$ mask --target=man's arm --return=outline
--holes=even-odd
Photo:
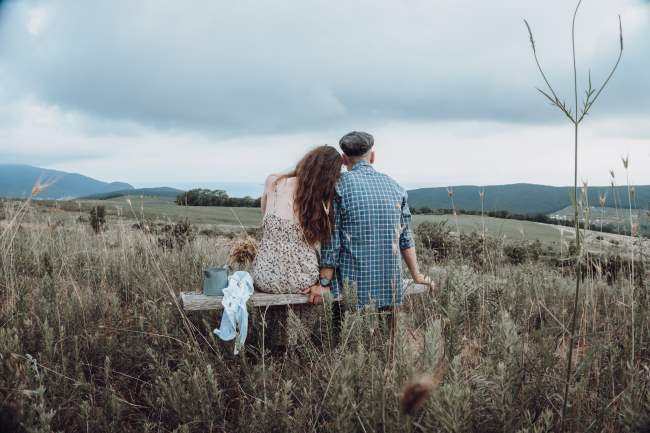
[[[414,282],[418,284],[432,284],[429,278],[420,273],[418,269],[417,258],[415,247],[411,247],[400,251],[403,258],[408,268]]]
[[[415,247],[415,243],[411,227],[412,221],[412,216],[408,205],[406,192],[402,201],[401,230],[399,242],[401,254],[408,268],[414,282],[418,284],[431,284],[430,279],[419,272],[417,261],[417,256]]]

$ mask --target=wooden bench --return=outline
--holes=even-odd
[[[196,311],[219,310],[223,309],[222,301],[223,297],[219,296],[207,296],[200,292],[181,292],[180,299],[184,310],[189,311]],[[255,307],[262,307],[284,305],[289,305],[304,304],[308,303],[308,296],[301,294],[270,294],[255,291],[249,299],[249,303]],[[409,280],[405,280],[404,287],[403,296],[408,296],[425,293],[429,291],[429,286],[424,284],[415,284]]]

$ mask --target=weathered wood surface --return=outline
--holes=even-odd
[[[223,308],[222,301],[223,297],[219,296],[207,296],[200,292],[181,292],[180,299],[184,310],[189,311],[219,310]],[[256,307],[261,307],[283,305],[287,305],[304,304],[308,303],[308,296],[300,294],[271,294],[259,292],[254,292],[254,294],[250,297],[248,303]],[[405,290],[403,295],[407,296],[424,293],[429,290],[429,286],[424,284],[413,284],[409,279],[405,283]]]

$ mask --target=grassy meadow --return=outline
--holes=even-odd
[[[70,213],[81,215],[86,215],[91,208],[98,206],[104,206],[109,217],[137,221],[141,220],[174,221],[186,218],[193,224],[212,225],[224,229],[246,227],[255,227],[260,224],[261,214],[259,209],[253,208],[204,207],[196,206],[178,206],[172,198],[158,197],[125,196],[106,200],[43,201],[34,203],[53,218],[57,218],[57,213],[67,219]]]
[[[215,312],[185,314],[177,302],[178,292],[200,288],[203,268],[226,263],[232,239],[216,234],[201,234],[162,245],[158,239],[167,234],[135,228],[132,219],[144,214],[133,199],[134,216],[118,218],[111,213],[106,228],[96,235],[78,208],[67,211],[29,202],[2,202],[0,220],[0,431],[31,432],[221,432],[243,431],[412,432],[556,432],[566,371],[567,330],[575,280],[572,272],[541,256],[526,254],[534,246],[515,229],[505,238],[499,235],[510,221],[486,223],[490,236],[469,233],[479,220],[462,219],[467,235],[453,235],[454,221],[443,231],[419,221],[418,238],[421,267],[437,284],[435,293],[410,299],[400,314],[393,347],[386,327],[376,309],[348,310],[338,332],[329,305],[313,307],[318,321],[305,321],[300,313],[278,308],[251,312],[249,339],[240,356],[233,355],[233,345],[221,342],[210,333],[220,318]],[[579,328],[568,418],[569,431],[618,432],[646,431],[650,422],[650,322],[647,278],[632,279],[624,271],[609,280],[595,265],[587,274],[579,305]],[[224,209],[180,209],[193,214],[198,222],[234,224]],[[168,204],[151,202],[144,206],[145,218],[158,206],[160,219],[173,218]],[[647,263],[643,244],[636,244],[637,269]],[[235,210],[253,225],[257,210]],[[444,257],[437,250],[435,241],[446,246]],[[635,321],[629,319],[634,307]]]
[[[224,230],[235,230],[243,227],[258,227],[261,221],[260,209],[252,208],[204,207],[198,206],[177,206],[171,198],[127,196],[106,200],[56,201],[34,202],[50,219],[68,218],[71,214],[86,215],[91,208],[97,206],[104,206],[109,217],[131,220],[177,221],[186,217],[193,225],[210,226]],[[513,240],[524,239],[559,244],[567,237],[573,237],[571,228],[533,222],[462,214],[457,216],[447,215],[413,215],[414,227],[425,221],[434,222],[447,221],[448,226],[454,230],[459,229],[462,233],[481,232],[485,229],[485,233],[495,237],[503,237]],[[562,215],[568,215],[568,211],[563,211]]]

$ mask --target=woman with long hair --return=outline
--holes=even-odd
[[[261,203],[263,216],[262,229],[262,237],[253,266],[252,274],[257,290],[269,293],[300,293],[318,283],[319,275],[319,251],[321,243],[329,239],[333,223],[332,203],[335,196],[335,187],[341,173],[342,157],[336,149],[330,146],[320,146],[308,152],[291,172],[283,175],[270,175],[267,180]]]

